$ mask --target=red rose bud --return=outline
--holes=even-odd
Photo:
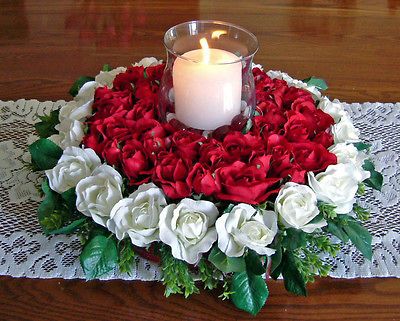
[[[199,194],[203,194],[207,196],[211,196],[219,191],[215,182],[215,180],[210,170],[204,168],[202,164],[196,163],[192,169],[189,173],[188,178],[188,183],[189,187],[193,189],[195,193]]]
[[[307,171],[319,172],[324,170],[330,165],[337,164],[337,158],[335,154],[329,152],[325,147],[320,144],[311,142],[305,143],[295,143],[291,144],[291,152],[294,158],[294,162],[298,164],[301,168]]]
[[[152,165],[150,160],[148,159],[144,150],[143,144],[136,140],[131,139],[123,146],[122,151],[122,166],[125,174],[129,179],[131,185],[139,185],[146,182],[150,181],[150,176],[152,172]]]
[[[219,168],[215,171],[216,179],[216,184],[219,190],[216,194],[216,197],[223,200],[238,202],[242,202],[250,204],[259,204],[267,200],[267,199],[272,193],[276,193],[277,184],[281,178],[267,178],[265,171],[261,166],[248,165],[242,162],[235,162],[234,164]]]
[[[187,179],[190,168],[187,161],[179,157],[173,153],[164,152],[158,155],[155,168],[153,175],[153,181],[159,184],[167,196],[173,199],[178,199],[187,197],[191,194],[191,190],[187,182]]]

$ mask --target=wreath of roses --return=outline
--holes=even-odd
[[[376,189],[381,189],[383,179],[365,155],[370,145],[359,142],[358,132],[340,103],[332,103],[318,91],[327,86],[322,80],[311,77],[303,83],[279,72],[264,72],[260,66],[253,67],[257,105],[254,117],[247,119],[240,116],[234,118],[231,125],[223,126],[210,133],[188,128],[170,115],[168,122],[161,120],[158,110],[158,95],[165,65],[152,58],[147,58],[128,68],[109,69],[108,65],[96,78],[81,77],[70,90],[75,99],[48,116],[43,116],[35,127],[41,139],[29,146],[34,169],[45,170],[47,178],[41,186],[45,197],[38,210],[40,223],[47,234],[79,233],[84,245],[80,260],[87,279],[99,277],[119,266],[121,272],[130,272],[136,253],[161,265],[167,295],[183,292],[185,296],[198,292],[193,273],[198,275],[206,288],[223,287],[223,298],[230,298],[238,308],[256,314],[266,302],[268,291],[263,275],[276,279],[282,274],[287,290],[299,295],[306,295],[306,284],[318,275],[327,275],[330,266],[321,258],[320,253],[336,254],[340,247],[327,236],[333,235],[345,242],[350,241],[370,260],[372,256],[371,235],[359,222],[368,219],[370,213],[355,203],[355,193],[363,193],[366,185]]]

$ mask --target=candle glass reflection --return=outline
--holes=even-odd
[[[160,85],[159,108],[161,119],[168,121],[174,119],[174,123],[186,127],[203,130],[214,130],[223,126],[231,125],[237,128],[244,125],[247,119],[253,116],[256,104],[254,84],[252,73],[252,62],[254,55],[258,49],[258,43],[256,37],[248,31],[238,26],[224,22],[212,21],[191,21],[174,26],[167,31],[163,40],[167,51],[167,59],[165,71]]]

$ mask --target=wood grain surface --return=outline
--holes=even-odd
[[[67,92],[72,82],[80,75],[95,75],[105,62],[114,66],[127,65],[146,56],[166,57],[161,38],[170,26],[189,20],[214,19],[236,23],[254,32],[259,40],[261,47],[254,60],[269,69],[283,70],[300,79],[313,75],[325,78],[330,86],[327,95],[349,102],[377,101],[384,102],[400,102],[400,1],[392,0],[346,0],[227,1],[142,1],[0,0],[0,100],[13,100],[24,98],[35,98],[41,100],[69,99]],[[357,279],[351,280],[329,279],[319,280],[310,286],[309,298],[299,298],[286,293],[281,282],[269,282],[271,296],[267,305],[256,318],[235,309],[229,302],[220,302],[213,293],[203,292],[188,300],[176,295],[166,300],[163,296],[163,287],[157,283],[116,281],[38,280],[0,277],[0,320],[254,320],[400,320],[400,279]]]

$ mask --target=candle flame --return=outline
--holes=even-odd
[[[200,39],[200,44],[202,48],[203,56],[203,63],[208,64],[210,61],[210,51],[208,43],[205,37]]]
[[[227,34],[227,31],[223,30],[215,30],[217,31],[213,31],[211,37],[213,39],[219,39],[221,35],[223,35]]]

